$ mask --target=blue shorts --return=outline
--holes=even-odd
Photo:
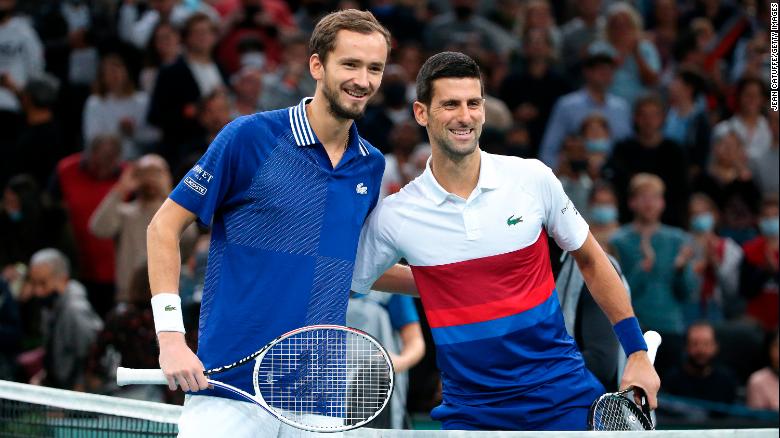
[[[599,381],[584,367],[553,382],[549,382],[525,392],[519,397],[497,402],[481,403],[478,394],[466,404],[461,397],[457,403],[445,396],[443,403],[432,410],[431,417],[435,420],[442,422],[442,428],[446,430],[516,430],[520,431],[541,430],[557,431],[562,430],[586,430],[588,410],[593,401],[606,391]]]

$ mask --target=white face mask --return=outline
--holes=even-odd
[[[266,57],[264,53],[260,52],[249,52],[242,55],[240,59],[240,65],[243,67],[251,67],[261,69],[265,68],[266,61]]]

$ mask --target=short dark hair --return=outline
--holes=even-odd
[[[749,75],[745,75],[738,80],[735,86],[735,93],[738,99],[744,91],[751,85],[756,85],[759,89],[762,96],[766,99],[769,95],[768,88],[765,82],[760,78],[756,76]]]
[[[582,64],[582,69],[588,69],[599,66],[603,65],[607,65],[613,67],[615,66],[615,59],[611,54],[601,51],[589,54],[583,59]]]
[[[654,92],[649,92],[642,95],[634,101],[633,112],[635,117],[637,115],[639,110],[644,107],[649,105],[653,105],[660,109],[663,112],[665,112],[666,106],[664,101],[660,95]]]
[[[702,75],[695,71],[691,69],[687,68],[681,68],[676,75],[685,85],[691,88],[693,96],[695,97],[702,93],[706,92],[707,88],[707,84],[705,79]]]
[[[477,63],[469,56],[459,52],[442,52],[428,58],[421,68],[416,79],[416,87],[417,101],[421,102],[427,105],[431,103],[433,92],[433,81],[442,78],[477,78],[480,82],[482,96],[484,96],[484,84],[482,80],[480,69]]]
[[[389,56],[391,45],[391,37],[389,32],[374,16],[371,12],[352,9],[347,9],[328,14],[319,21],[316,25],[309,40],[309,47],[310,55],[317,54],[324,65],[329,53],[333,51],[335,47],[337,34],[341,30],[346,30],[367,35],[374,33],[378,33],[382,35],[386,41]]]
[[[59,90],[59,80],[55,77],[47,73],[43,73],[30,79],[25,86],[23,91],[29,98],[32,104],[38,108],[53,108],[57,101]]]
[[[195,12],[188,17],[183,24],[181,28],[181,34],[183,42],[186,44],[186,40],[189,36],[192,31],[193,27],[201,22],[206,22],[210,24],[213,32],[216,34],[218,33],[218,28],[216,23],[212,19],[209,15],[203,12]]]

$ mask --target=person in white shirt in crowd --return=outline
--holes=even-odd
[[[43,47],[37,34],[26,18],[14,16],[16,0],[0,0],[0,123],[4,132],[0,134],[0,146],[12,142],[15,138],[16,130],[21,120],[21,104],[19,98],[19,94],[29,79],[42,73],[44,69]]]
[[[129,74],[125,60],[117,53],[108,53],[101,58],[99,73],[93,93],[86,101],[83,118],[84,144],[90,144],[97,135],[115,135],[122,139],[122,159],[135,159],[160,138],[160,131],[146,123],[149,100],[148,93],[136,89],[134,83]]]
[[[766,152],[771,147],[772,133],[767,119],[762,112],[765,108],[768,94],[765,84],[760,78],[747,76],[739,80],[736,85],[737,108],[735,113],[732,117],[717,124],[713,131],[713,138],[719,138],[727,131],[734,131],[740,139],[744,146],[749,159],[755,158]]]
[[[768,115],[768,120],[771,133],[770,147],[763,152],[754,157],[749,159],[749,166],[752,172],[754,179],[764,196],[780,193],[780,170],[779,166],[780,158],[780,112],[776,111],[770,111]]]

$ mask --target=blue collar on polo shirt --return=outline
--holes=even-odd
[[[316,136],[311,128],[306,111],[305,106],[314,98],[310,97],[305,97],[295,106],[289,108],[289,118],[292,132],[296,143],[298,147],[312,146],[321,143]],[[369,151],[358,134],[356,124],[353,122],[350,127],[348,150],[352,150],[357,149],[361,156],[369,156]]]
[[[482,192],[498,188],[499,184],[499,179],[491,156],[485,152],[480,150],[480,175],[475,190]],[[440,205],[450,196],[457,198],[457,196],[446,191],[439,183],[434,176],[431,169],[431,158],[429,158],[426,164],[426,168],[422,176],[424,190],[428,198],[437,205]]]

